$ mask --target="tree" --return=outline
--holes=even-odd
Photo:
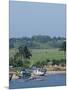
[[[28,49],[27,46],[23,46],[25,47],[20,47],[18,48],[19,52],[19,56],[21,57],[21,61],[23,57],[24,58],[23,65],[25,67],[29,67],[29,63],[31,62],[27,61],[28,58],[29,60],[32,55]]]
[[[18,49],[18,53],[17,51],[13,58],[11,57],[10,56],[9,64],[13,66],[14,67],[23,67],[21,66],[25,67],[29,67],[30,63],[30,61],[26,59],[30,59],[30,58],[32,55],[28,49],[27,46],[23,46],[25,47],[19,47]]]
[[[18,49],[19,53],[19,56],[21,57],[21,61],[23,57],[22,58],[23,54],[23,47],[20,46]]]
[[[14,55],[13,59],[11,56],[9,59],[9,65],[15,67],[19,67],[23,66],[23,62],[20,57],[18,52]]]
[[[27,46],[23,46],[25,47],[20,47],[18,48],[20,56],[21,56],[21,60],[22,58],[23,55],[23,58],[27,59],[31,59],[30,58],[32,55],[28,49]]]
[[[66,56],[66,42],[65,40],[62,44],[61,49],[61,51],[64,51],[65,58]]]
[[[28,49],[26,45],[23,49],[23,57],[27,59],[31,59],[30,58],[32,55]]]
[[[66,52],[66,42],[65,40],[62,44],[61,49],[62,50],[65,52]]]

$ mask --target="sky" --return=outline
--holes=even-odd
[[[27,37],[31,37],[35,35],[48,35],[52,37],[65,37],[66,27],[66,6],[64,4],[60,4],[44,3],[30,2],[16,1],[10,1],[9,10],[9,28],[10,38]]]

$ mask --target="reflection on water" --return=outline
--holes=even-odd
[[[52,75],[48,75],[42,76],[36,79],[32,80],[27,79],[27,80],[22,79],[12,80],[11,80],[9,84],[9,88],[12,89],[24,88],[28,88],[39,87],[43,87],[56,86],[62,86],[66,85],[66,74],[54,74]]]

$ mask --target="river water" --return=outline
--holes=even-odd
[[[65,86],[66,84],[66,74],[65,73],[63,74],[50,74],[43,76],[39,77],[38,79],[32,80],[22,80],[24,79],[11,80],[9,83],[9,88],[12,89],[26,88],[30,88],[39,87],[44,87],[57,86]]]

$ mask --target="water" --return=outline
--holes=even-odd
[[[49,74],[51,75],[47,75],[39,77],[39,79],[35,80],[22,80],[24,79],[11,80],[9,84],[9,88],[12,89],[26,88],[30,88],[39,87],[43,87],[56,86],[62,86],[66,85],[66,74]]]

